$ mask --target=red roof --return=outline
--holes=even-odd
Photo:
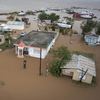
[[[22,42],[21,41],[18,45],[18,47],[24,47],[26,45]]]
[[[66,16],[64,17],[62,18],[69,18]]]

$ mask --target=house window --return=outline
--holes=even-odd
[[[81,78],[83,74],[79,74],[79,80]],[[84,80],[86,79],[86,75],[83,75],[85,76],[81,79]]]
[[[1,38],[0,41],[1,43]]]
[[[23,47],[25,48],[22,50],[27,51],[28,51],[28,48],[27,47]]]
[[[70,72],[69,71],[65,71],[65,73],[70,74]]]
[[[36,49],[34,49],[34,53],[38,53],[39,55],[40,51],[41,50]]]

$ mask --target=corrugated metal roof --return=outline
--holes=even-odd
[[[92,75],[95,76],[96,76],[95,62],[91,59],[88,58],[81,55],[77,55],[73,54],[72,56],[72,60],[68,63],[67,62],[66,66],[60,68],[66,68],[77,69],[78,72],[83,72],[80,70],[84,69],[82,70],[85,71],[88,69],[87,73]]]
[[[24,23],[24,22],[12,21],[8,21],[7,25],[23,25]]]

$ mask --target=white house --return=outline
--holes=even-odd
[[[52,46],[53,46],[57,37],[59,33],[46,32],[42,31],[32,31],[26,35],[22,38],[18,40],[14,43],[15,47],[15,54],[17,54],[17,57],[23,58],[25,53],[25,55],[28,55],[32,57],[35,57],[40,58],[40,47],[42,52],[41,51],[41,56],[42,54],[41,58],[44,59]]]
[[[23,30],[24,28],[24,22],[12,21],[8,21],[7,26],[10,28],[19,30]]]

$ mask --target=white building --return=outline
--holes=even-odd
[[[9,27],[5,24],[1,24],[0,26],[0,30],[5,31],[12,31],[12,28]]]
[[[54,44],[57,37],[59,33],[46,32],[40,31],[32,31],[25,36],[14,43],[15,47],[15,54],[17,54],[17,57],[23,58],[24,56],[24,54],[29,56],[34,57],[40,58],[40,48],[42,49],[41,56],[42,60],[43,59],[45,58],[47,54],[50,49]]]
[[[24,22],[12,21],[8,21],[7,26],[10,28],[19,30],[23,30],[24,28]]]

